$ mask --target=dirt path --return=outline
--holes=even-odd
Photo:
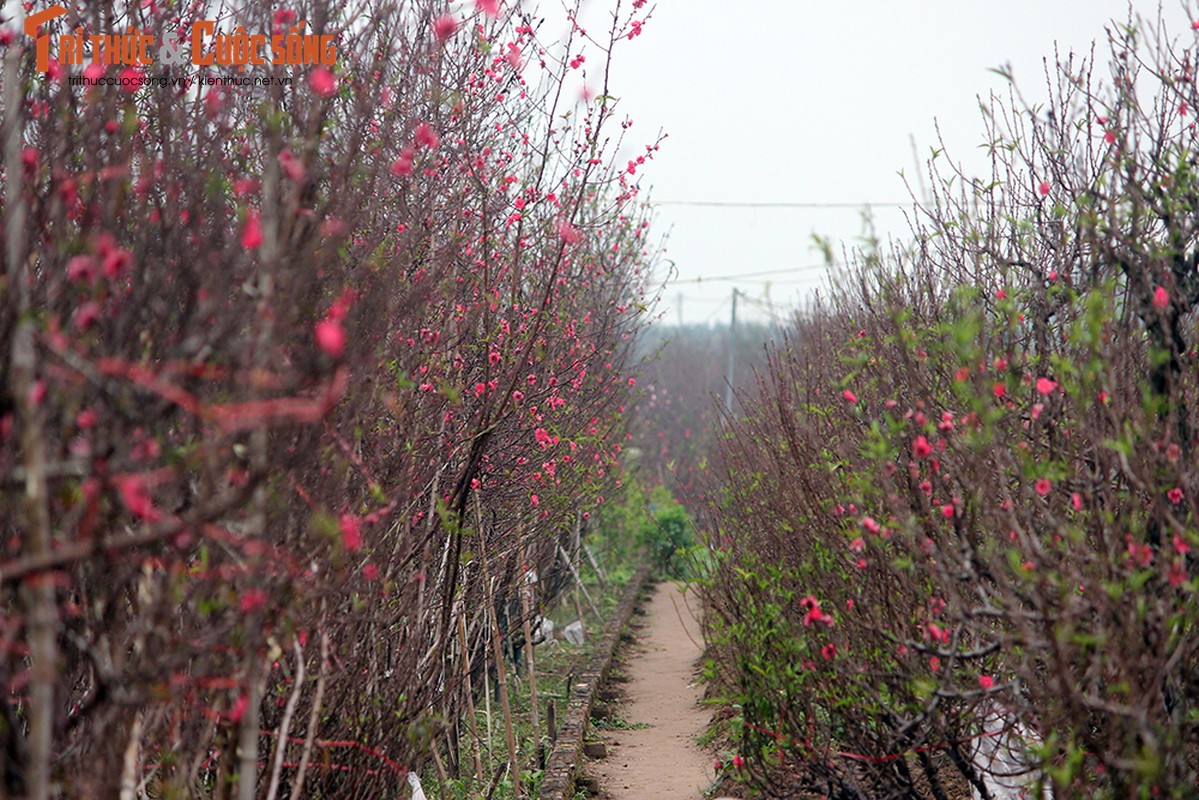
[[[686,595],[673,583],[659,584],[649,606],[646,624],[635,632],[637,642],[626,654],[624,671],[630,680],[622,686],[624,697],[613,712],[630,725],[645,723],[646,728],[605,731],[608,757],[590,763],[586,771],[598,778],[603,796],[615,800],[662,800],[698,800],[715,777],[710,760],[695,743],[695,737],[703,731],[708,716],[698,703],[702,691],[693,674],[700,651],[701,634],[697,618],[699,611],[698,599],[689,591]]]

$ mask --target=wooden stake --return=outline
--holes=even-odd
[[[493,733],[491,697],[491,682],[485,672],[484,682],[485,698],[485,713],[487,732],[487,741],[488,755],[489,759],[494,758]],[[486,609],[484,612],[484,625],[486,626],[489,619],[489,613]],[[486,658],[486,647],[483,654]]]
[[[583,551],[596,574],[600,582],[601,587],[606,591],[607,587],[607,579],[590,548],[586,543],[582,544]]]
[[[539,711],[536,684],[534,649],[531,636],[529,593],[530,587],[526,580],[528,574],[526,565],[525,579],[519,587],[521,603],[523,633],[525,638],[525,649],[529,673],[530,701],[533,742],[540,743]]]
[[[512,771],[514,800],[521,800],[523,794],[520,777],[520,767],[507,686],[506,673],[502,651],[502,636],[497,617],[493,612],[492,617],[493,626],[492,630],[494,659],[497,671],[497,689],[500,699],[504,720],[510,767]]]
[[[475,780],[481,784],[484,779],[482,764],[481,745],[475,716],[476,712],[473,700],[473,692],[471,678],[470,654],[466,632],[464,613],[459,613],[458,618],[459,637],[463,651],[463,666],[466,690],[466,695],[469,727],[473,741],[473,751],[475,774]]]
[[[294,783],[291,788],[293,797],[303,797],[302,791],[313,748],[315,742],[326,684],[329,649],[328,633],[325,628],[326,614],[326,602],[322,600],[318,628],[320,632],[320,649],[318,677],[314,700],[310,711],[307,730],[304,741],[301,759]]]
[[[566,551],[559,542],[558,549],[560,554],[565,560],[576,583],[576,586],[581,590],[597,619],[602,623],[604,619],[583,583],[579,574]]]
[[[506,673],[502,651],[502,635],[497,617],[494,611],[494,589],[490,577],[486,552],[485,535],[481,529],[479,533],[481,559],[485,583],[488,588],[489,609],[491,609],[493,650],[497,673],[497,688],[503,712],[510,767],[512,771],[514,800],[522,800],[523,794],[520,777],[520,766],[507,687]]]

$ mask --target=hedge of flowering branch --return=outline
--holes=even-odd
[[[488,1],[451,13],[435,2],[313,2],[272,10],[261,4],[90,3],[49,24],[50,32],[180,31],[187,40],[196,20],[217,19],[219,29],[333,35],[338,55],[335,66],[255,66],[248,74],[276,78],[270,86],[205,86],[194,67],[87,67],[88,77],[191,76],[180,87],[72,85],[63,65],[37,74],[31,39],[5,33],[5,280],[0,286],[0,470],[3,535],[0,559],[0,795],[207,797],[386,797],[437,750],[456,771],[469,669],[483,669],[494,624],[519,631],[513,588],[529,566],[541,572],[539,606],[563,583],[557,552],[614,483],[629,387],[626,355],[640,324],[648,222],[636,201],[635,170],[658,146],[651,140],[628,167],[613,164],[630,121],[615,116],[605,77],[614,42],[641,28],[647,11],[615,5],[609,30],[552,42],[537,20]],[[599,71],[583,68],[583,46],[599,50]]]
[[[740,775],[773,797],[808,789],[839,797],[953,796],[964,787],[991,798],[1001,783],[1065,797],[1192,797],[1199,768],[1199,609],[1192,549],[1199,544],[1194,508],[1199,479],[1194,453],[1199,389],[1195,367],[1199,264],[1193,39],[1173,44],[1133,25],[1112,27],[1109,81],[1093,78],[1094,60],[1069,59],[1048,72],[1049,104],[1031,109],[1016,92],[987,106],[993,173],[978,181],[934,157],[932,196],[921,206],[911,247],[866,256],[829,302],[800,317],[730,425],[720,458],[724,497],[713,511],[718,572],[705,590],[712,671],[721,695],[741,712],[734,718]]]

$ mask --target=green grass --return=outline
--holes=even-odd
[[[584,599],[582,603],[587,638],[580,648],[561,641],[538,645],[534,651],[541,740],[548,754],[549,744],[546,723],[547,700],[554,699],[560,724],[566,712],[569,694],[568,679],[580,674],[596,650],[602,635],[603,626]],[[467,733],[462,739],[459,760],[463,774],[441,783],[432,769],[426,769],[422,781],[429,797],[456,800],[485,797],[490,779],[508,760],[505,728],[499,697],[491,697],[491,733],[489,738],[484,698],[481,692],[476,701],[476,724],[481,740],[485,782],[481,787],[473,775],[474,744]],[[530,684],[527,663],[523,661],[520,678],[508,673],[508,687],[515,737],[518,745],[522,787],[526,797],[536,796],[542,772],[537,768],[537,744],[533,736]],[[622,565],[606,571],[607,588],[602,587],[590,567],[584,565],[583,580],[606,622],[615,611],[629,579],[635,571],[635,565]],[[565,598],[550,616],[556,626],[563,626],[577,619],[574,602]],[[493,800],[507,800],[514,796],[512,778],[506,773],[497,784],[492,795]],[[608,720],[624,728],[645,727],[620,720]]]

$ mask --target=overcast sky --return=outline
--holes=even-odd
[[[862,210],[870,202],[881,234],[906,232],[902,210],[887,205],[908,200],[900,170],[913,178],[940,130],[951,156],[982,169],[982,126],[977,99],[1005,85],[991,69],[1008,63],[1029,100],[1043,96],[1043,58],[1072,48],[1086,50],[1113,19],[1126,20],[1131,4],[1121,0],[658,0],[651,20],[636,39],[619,43],[610,89],[635,124],[626,142],[635,155],[663,129],[669,137],[643,176],[643,185],[658,205],[657,232],[669,235],[666,255],[678,273],[663,293],[662,318],[672,323],[681,318],[689,323],[728,319],[730,293],[735,286],[755,300],[741,303],[738,312],[764,320],[763,300],[783,310],[811,295],[827,277],[820,254],[811,242],[814,233],[851,244],[862,232]],[[1194,1],[1168,0],[1160,8],[1172,36],[1193,37],[1190,21],[1199,17]],[[599,33],[615,0],[585,0],[584,23]],[[1159,14],[1157,0],[1133,0],[1132,10],[1152,20]],[[16,0],[4,0],[5,16],[15,21],[24,16]],[[459,14],[474,12],[474,0],[452,0],[449,5]],[[769,208],[772,203],[816,204],[821,208]],[[602,62],[599,53],[589,53],[588,70]],[[712,207],[695,203],[750,204]]]
[[[678,320],[677,296],[682,295],[684,321],[728,320],[728,300],[733,286],[786,308],[816,288],[825,277],[819,252],[810,245],[813,232],[851,242],[861,231],[861,204],[903,201],[908,197],[899,170],[915,175],[914,139],[923,158],[935,142],[937,122],[952,156],[981,165],[982,126],[977,98],[1005,85],[990,69],[1008,62],[1029,100],[1043,96],[1043,59],[1055,50],[1087,49],[1113,18],[1126,19],[1130,4],[1113,0],[851,0],[763,0],[735,4],[722,0],[660,0],[642,35],[617,51],[613,91],[634,122],[632,142],[639,148],[661,127],[670,136],[643,181],[658,201],[763,203],[790,202],[850,205],[823,209],[715,208],[662,203],[658,211],[659,230],[670,234],[667,257],[677,264],[678,281],[667,286],[663,309],[666,322]],[[1162,9],[1170,34],[1192,37],[1193,4],[1168,0]],[[883,230],[907,230],[898,209],[877,209]],[[695,284],[695,279],[782,269],[793,272]],[[1156,19],[1159,3],[1142,0],[1131,7],[1144,16]],[[590,0],[592,7],[609,7],[610,0]]]

